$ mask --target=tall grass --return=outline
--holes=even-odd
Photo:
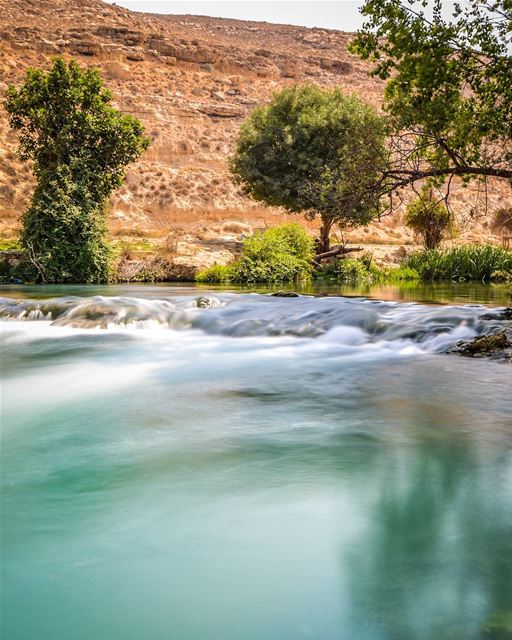
[[[422,280],[438,281],[442,280],[463,281],[512,281],[512,252],[492,245],[465,245],[446,250],[432,249],[413,254],[404,265],[416,271]]]

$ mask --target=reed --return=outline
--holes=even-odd
[[[446,250],[432,249],[413,254],[404,265],[416,271],[422,280],[438,281],[442,280],[463,281],[512,281],[512,252],[492,245],[465,245]]]

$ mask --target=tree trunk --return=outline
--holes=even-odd
[[[330,245],[330,232],[333,224],[333,220],[327,217],[323,216],[321,217],[322,222],[320,230],[320,236],[317,242],[316,250],[318,254],[324,253],[329,251]]]

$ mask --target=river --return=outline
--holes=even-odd
[[[0,292],[2,370],[1,525],[2,640],[509,640],[512,636],[512,366],[503,363],[444,354],[451,343],[507,324],[498,318],[500,307],[510,306],[510,286],[444,285],[342,289],[304,290],[302,297],[274,297],[255,292],[173,286],[49,287],[4,287]]]

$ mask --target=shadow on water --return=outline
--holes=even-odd
[[[422,639],[427,640],[509,640],[512,636],[512,519],[503,517],[503,488],[503,457],[497,454],[484,461],[479,459],[478,453],[453,442],[450,446],[428,443],[417,446],[408,459],[393,459],[375,473],[376,499],[370,509],[369,526],[362,541],[353,549],[341,551],[341,572],[348,576],[354,636],[392,640]]]

